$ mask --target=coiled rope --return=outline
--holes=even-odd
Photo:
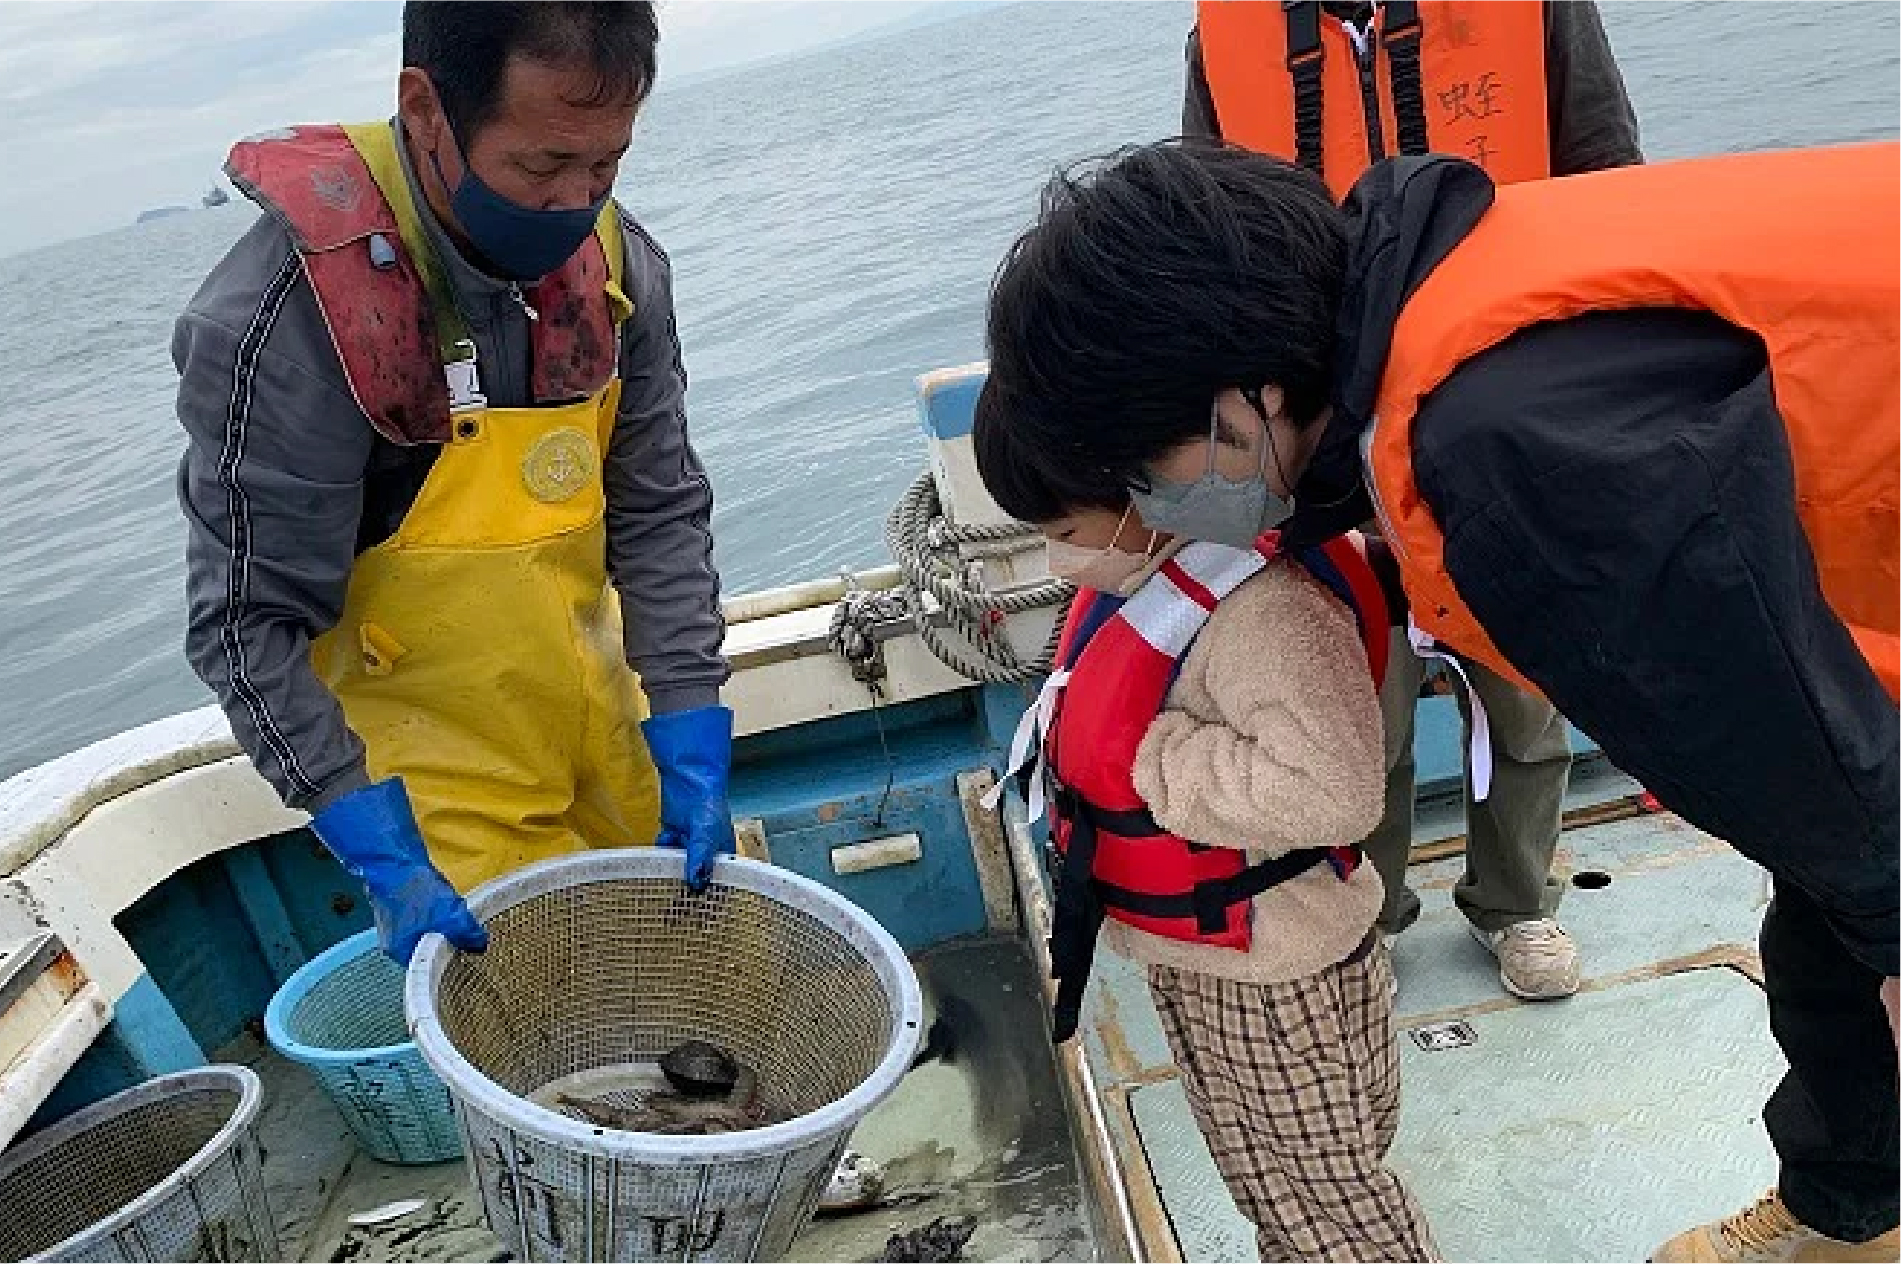
[[[935,480],[928,471],[921,475],[893,508],[886,521],[886,543],[903,579],[901,611],[892,593],[848,592],[833,615],[831,647],[853,665],[854,676],[876,688],[875,679],[882,676],[871,631],[876,623],[909,614],[922,641],[940,661],[971,680],[998,684],[1030,681],[1048,673],[1060,634],[1060,620],[1035,658],[1021,659],[1004,632],[1009,615],[1066,604],[1076,591],[1070,583],[1051,578],[996,593],[983,587],[981,555],[1014,552],[1037,532],[1025,525],[954,525],[945,517]],[[978,557],[968,558],[959,546],[977,546]],[[923,597],[927,594],[938,610],[935,617]]]

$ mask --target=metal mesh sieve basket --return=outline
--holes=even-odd
[[[282,1256],[264,1192],[260,1149],[253,1130],[263,1092],[256,1074],[240,1066],[215,1066],[152,1079],[82,1110],[0,1154],[0,1259],[67,1261],[269,1261]]]
[[[468,1156],[490,1225],[520,1260],[728,1261],[782,1258],[807,1220],[856,1123],[898,1084],[918,1046],[921,1001],[916,976],[898,945],[866,913],[815,882],[759,862],[722,858],[704,895],[686,893],[678,851],[641,849],[579,853],[534,865],[479,888],[468,900],[493,937],[484,955],[458,954],[436,935],[425,939],[407,974],[406,1007],[417,1046],[455,1098]],[[757,1098],[785,1123],[709,1136],[673,1136],[604,1128],[530,1100],[553,1086],[608,1069],[649,1065],[689,1038],[721,1044],[757,1075]]]

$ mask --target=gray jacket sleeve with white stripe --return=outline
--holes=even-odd
[[[309,642],[337,624],[356,554],[392,531],[426,471],[430,450],[398,448],[378,438],[357,408],[311,290],[283,228],[264,216],[213,271],[175,326],[172,356],[181,375],[177,412],[189,438],[178,487],[188,526],[188,658],[221,702],[240,744],[289,804],[315,811],[368,782],[362,742],[348,728],[340,705],[309,664]],[[607,562],[628,617],[628,652],[658,712],[712,704],[726,675],[709,527],[712,494],[685,432],[684,391],[665,256],[636,230],[628,239],[628,287],[638,313],[622,332],[622,409],[604,467],[609,505]],[[484,389],[498,405],[526,402],[526,375],[501,348],[526,346],[524,319],[512,303],[483,297],[495,320],[472,331],[485,356]]]
[[[172,355],[181,377],[177,409],[189,441],[179,474],[179,494],[188,525],[186,651],[194,669],[218,696],[240,744],[289,805],[315,810],[367,783],[363,745],[346,724],[341,706],[309,664],[309,642],[335,625],[343,607],[364,501],[364,476],[376,438],[350,393],[315,299],[284,229],[263,216],[208,277],[175,326]]]

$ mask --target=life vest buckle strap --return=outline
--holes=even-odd
[[[1202,881],[1182,894],[1166,895],[1134,891],[1096,879],[1092,884],[1103,905],[1129,914],[1160,919],[1196,918],[1200,934],[1216,933],[1225,927],[1225,911],[1234,904],[1245,902],[1332,859],[1332,848],[1305,848],[1256,864],[1229,878]]]
[[[1240,873],[1216,883],[1204,884],[1220,887],[1224,903],[1231,904],[1248,900],[1307,872],[1328,859],[1331,849],[1318,847],[1295,850],[1251,866]]]
[[[1321,38],[1321,6],[1317,0],[1284,0],[1282,5],[1288,30],[1287,49],[1287,65],[1289,69],[1320,60],[1324,56]]]
[[[1058,984],[1052,1010],[1052,1040],[1059,1046],[1077,1034],[1081,1006],[1106,908],[1092,877],[1097,838],[1095,827],[1085,815],[1070,817],[1070,838],[1055,875],[1052,926],[1049,942],[1052,976]]]
[[[1387,0],[1382,11],[1382,40],[1389,46],[1407,41],[1420,39],[1423,34],[1423,24],[1416,0]]]
[[[1236,901],[1230,898],[1229,883],[1224,881],[1206,881],[1196,884],[1190,895],[1196,921],[1198,933],[1205,935],[1219,934],[1226,928],[1228,909]]]
[[[1293,82],[1295,114],[1296,162],[1318,175],[1324,175],[1323,134],[1323,72],[1324,49],[1321,36],[1321,7],[1317,0],[1285,0],[1283,7],[1286,30],[1286,66]]]
[[[1047,774],[1047,800],[1055,819],[1076,820],[1087,808],[1080,795],[1072,788],[1064,784],[1052,774]]]
[[[451,416],[460,413],[485,409],[489,401],[482,390],[476,345],[470,339],[458,339],[453,347],[458,357],[445,363],[443,368]]]
[[[1171,833],[1159,823],[1148,809],[1124,810],[1105,809],[1087,801],[1074,791],[1066,790],[1068,801],[1064,809],[1073,814],[1086,815],[1095,829],[1131,839],[1169,837]]]

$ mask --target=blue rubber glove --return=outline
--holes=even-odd
[[[312,819],[312,829],[349,872],[364,883],[372,904],[381,946],[397,962],[407,965],[421,937],[431,932],[441,932],[457,949],[477,953],[487,948],[489,935],[462,899],[430,861],[402,779],[393,778],[345,795]]]
[[[735,852],[735,840],[727,796],[732,744],[733,712],[724,706],[710,706],[653,716],[641,725],[661,780],[661,827],[656,845],[686,850],[686,883],[691,890],[702,890],[710,878],[716,856]]]

